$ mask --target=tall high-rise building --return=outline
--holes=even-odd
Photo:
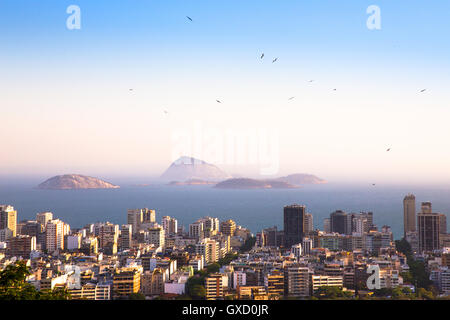
[[[54,219],[49,221],[48,220],[46,227],[46,248],[49,253],[54,252],[52,251],[60,250],[64,249],[64,222],[58,219]]]
[[[162,226],[164,230],[166,235],[172,235],[177,234],[178,230],[178,223],[176,219],[169,216],[164,216],[162,219]]]
[[[302,242],[303,237],[304,233],[304,219],[306,211],[306,207],[302,205],[293,204],[295,205],[284,206],[284,246],[287,248],[291,246]]]
[[[8,229],[12,231],[13,238],[14,236],[15,238],[17,231],[17,211],[13,209],[15,208],[13,206],[7,205],[0,205],[0,230],[3,229]]]
[[[236,224],[232,219],[225,221],[220,224],[220,230],[223,234],[231,236],[234,236],[234,234],[236,230]]]
[[[53,213],[49,212],[42,212],[36,214],[36,221],[41,224],[44,230],[45,230],[46,226],[48,222],[49,221],[53,219]]]
[[[120,240],[120,246],[121,250],[126,250],[131,248],[132,242],[132,225],[125,224],[127,225],[121,225]]]
[[[149,243],[154,245],[156,248],[161,247],[163,248],[165,245],[165,233],[163,228],[161,227],[156,227],[158,228],[154,228],[148,229],[148,241]]]
[[[360,234],[367,233],[369,230],[369,224],[366,216],[362,214],[351,214],[350,218],[351,220],[351,234],[355,233]]]
[[[206,264],[210,264],[218,261],[220,257],[219,258],[220,252],[220,243],[215,240],[207,238],[206,238],[197,244],[195,250],[196,250],[196,254],[202,255]]]
[[[421,212],[417,216],[417,222],[419,237],[419,252],[428,251],[432,251],[440,248],[440,215],[437,213],[432,213],[432,208],[430,202],[423,202],[421,208],[422,208]]]
[[[323,223],[323,228],[325,233],[330,233],[331,231],[331,223],[330,218],[324,218]]]
[[[132,231],[133,235],[137,234],[143,221],[143,209],[128,209],[127,212],[127,224],[131,225],[132,227]]]
[[[308,234],[314,231],[314,227],[313,216],[311,213],[306,213],[304,217],[304,226],[303,231],[304,229],[304,234]]]
[[[109,222],[100,224],[99,234],[98,239],[99,237],[99,245],[103,250],[106,254],[113,255],[117,253],[118,242],[119,234],[119,225],[113,224]]]
[[[204,238],[204,224],[201,222],[196,222],[189,225],[189,236],[200,240]]]
[[[275,226],[271,228],[267,228],[261,231],[261,239],[262,241],[261,246],[276,247],[283,244],[281,244],[278,243],[277,238],[278,230],[276,226]]]
[[[146,208],[144,208],[142,209],[143,217],[143,223],[151,223],[156,222],[156,214],[155,210],[150,209]]]
[[[335,232],[341,234],[351,234],[351,215],[348,215],[346,212],[339,210],[336,211],[330,214],[330,220],[331,232]]]
[[[415,196],[411,194],[409,194],[404,198],[403,202],[404,214],[404,235],[405,237],[408,232],[412,232],[416,231],[416,207]]]

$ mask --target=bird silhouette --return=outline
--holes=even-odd
[[[287,100],[292,100],[296,97],[291,97]]]
[[[262,52],[261,59],[263,59],[265,55],[264,52],[263,54]]]
[[[388,148],[387,151],[388,152],[392,149],[390,148]]]
[[[221,101],[220,100],[216,100],[217,103],[221,103]]]
[[[189,19],[191,21],[193,21],[193,19],[188,16],[186,16],[188,20]]]
[[[277,61],[278,59],[279,58],[275,58],[272,62],[273,63]]]
[[[422,93],[426,91],[426,89],[422,89],[420,92]]]

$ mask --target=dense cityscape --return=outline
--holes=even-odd
[[[415,195],[408,194],[403,200],[404,214],[404,238],[395,241],[390,226],[377,227],[373,212],[348,213],[338,209],[323,221],[323,230],[314,229],[313,214],[307,212],[306,206],[294,204],[283,207],[283,230],[279,230],[276,226],[264,229],[254,235],[249,230],[232,220],[222,221],[213,217],[203,217],[190,224],[186,230],[173,217],[165,216],[157,223],[157,212],[148,208],[130,209],[125,213],[127,223],[121,226],[108,222],[89,224],[79,229],[74,229],[50,212],[36,213],[36,220],[18,220],[18,213],[12,205],[0,205],[0,299],[145,300],[270,300],[293,299],[446,299],[450,294],[450,243],[445,214],[433,212],[431,202],[422,202],[417,211]]]

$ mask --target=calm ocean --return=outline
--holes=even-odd
[[[374,221],[378,226],[391,225],[396,239],[402,237],[403,223],[403,214],[402,199],[409,192],[415,193],[418,211],[422,201],[432,201],[434,211],[450,214],[450,187],[420,188],[393,186],[356,186],[328,184],[309,186],[300,189],[268,190],[228,190],[216,189],[209,186],[175,186],[155,185],[144,187],[123,186],[119,189],[89,190],[37,190],[31,185],[9,186],[0,184],[0,204],[12,204],[18,211],[18,220],[35,219],[36,212],[51,211],[57,217],[70,224],[72,228],[78,228],[90,223],[101,221],[108,221],[119,224],[126,224],[126,212],[128,208],[148,207],[156,210],[158,222],[166,214],[178,219],[180,225],[187,226],[198,218],[208,215],[222,219],[231,219],[255,233],[266,227],[277,226],[282,230],[283,218],[283,206],[295,203],[306,205],[307,211],[313,214],[315,228],[323,229],[323,219],[335,210],[340,209],[349,212],[374,211]]]

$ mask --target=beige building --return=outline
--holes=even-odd
[[[12,231],[12,236],[15,237],[17,233],[17,211],[13,209],[15,208],[13,206],[7,205],[0,205],[0,230],[4,229],[8,229]]]
[[[222,222],[220,226],[220,230],[223,234],[231,236],[235,236],[234,235],[236,228],[236,223],[232,220],[228,220],[223,222]]]
[[[156,227],[158,228],[154,228],[148,229],[148,240],[149,244],[153,244],[157,249],[159,247],[164,248],[165,246],[165,233],[163,228],[161,227]]]
[[[205,279],[206,297],[207,300],[222,300],[224,295],[223,290],[223,275],[219,274],[212,274]]]
[[[58,219],[54,219],[47,222],[46,229],[46,248],[49,253],[51,253],[57,250],[64,250],[64,222]]]
[[[403,202],[404,214],[404,235],[405,237],[408,232],[412,232],[416,231],[416,209],[415,196],[411,194],[409,194],[404,198]]]
[[[285,267],[284,273],[285,289],[285,293],[290,296],[299,297],[306,297],[310,295],[310,282],[309,269],[306,267],[292,265]]]
[[[88,283],[84,285],[79,289],[70,289],[69,292],[73,300],[111,300],[110,289],[110,285],[103,285]]]
[[[140,292],[147,296],[160,295],[164,293],[164,284],[166,281],[166,272],[161,268],[156,268],[152,271],[146,271],[142,274],[141,281],[141,285]]]
[[[316,275],[312,275],[311,278],[311,283],[312,293],[314,294],[321,287],[338,287],[342,289],[343,287],[343,277],[341,276],[336,276]]]
[[[220,257],[220,243],[215,240],[207,238],[206,238],[196,245],[196,254],[199,254],[203,256],[206,264],[210,264],[218,261]]]
[[[140,288],[141,273],[137,270],[133,268],[122,268],[116,270],[113,276],[113,298],[116,299],[122,297],[128,297],[130,294],[139,292]]]
[[[49,212],[42,212],[36,214],[36,221],[41,224],[43,229],[45,230],[46,226],[49,221],[53,220],[53,213]]]

